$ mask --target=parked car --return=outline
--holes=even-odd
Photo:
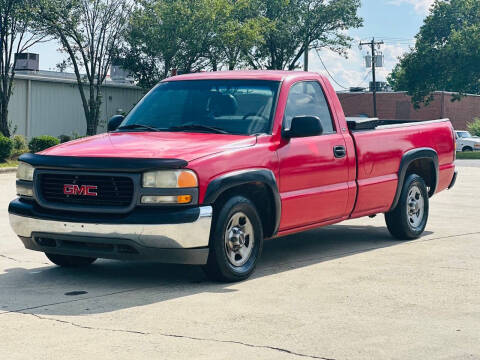
[[[315,73],[271,71],[192,73],[166,79],[148,93],[126,118],[114,117],[109,124],[110,132],[60,145],[36,154],[21,156],[17,177],[17,191],[19,198],[11,202],[9,208],[11,226],[28,249],[44,252],[51,261],[60,266],[78,266],[92,264],[96,258],[145,260],[202,265],[210,277],[223,281],[237,281],[247,278],[253,271],[261,255],[264,238],[275,238],[351,219],[384,213],[388,229],[395,238],[405,240],[418,238],[425,230],[429,213],[429,197],[454,185],[456,177],[454,132],[449,119],[411,123],[373,119],[353,119],[347,122],[335,91],[327,79]]]
[[[459,151],[465,152],[470,151],[480,151],[480,137],[475,137],[470,134],[470,132],[466,131],[455,131],[456,139],[456,145],[457,143],[456,150]]]

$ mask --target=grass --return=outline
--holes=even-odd
[[[18,161],[16,160],[7,160],[4,162],[0,162],[0,168],[13,167],[17,167],[18,165]]]
[[[480,152],[457,152],[457,159],[479,159],[480,161]]]

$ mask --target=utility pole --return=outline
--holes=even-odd
[[[377,109],[376,94],[377,90],[376,83],[376,68],[377,64],[376,59],[376,46],[384,45],[384,41],[380,41],[376,42],[374,37],[371,42],[361,42],[360,45],[360,50],[362,46],[367,45],[371,47],[372,65],[373,88],[373,105],[374,117],[377,117]]]
[[[304,71],[308,71],[309,69],[309,47],[307,46],[304,53]]]

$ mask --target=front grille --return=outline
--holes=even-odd
[[[134,193],[134,185],[132,179],[128,177],[116,176],[71,174],[43,173],[38,176],[39,185],[38,188],[41,192],[42,198],[47,202],[59,204],[67,204],[85,206],[92,206],[127,207],[131,205]],[[96,187],[95,192],[97,196],[87,196],[84,194],[68,195],[64,194],[64,185],[76,185],[80,188],[84,185]]]

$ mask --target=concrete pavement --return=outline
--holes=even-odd
[[[6,212],[8,201],[14,197],[14,175],[0,175],[0,231],[0,359],[76,359],[93,358],[114,359],[391,359],[480,359],[480,227],[479,214],[480,168],[462,166],[456,187],[435,197],[431,203],[430,220],[424,238],[410,242],[393,242],[384,225],[383,216],[358,220],[266,242],[261,262],[253,278],[244,282],[230,285],[210,283],[199,268],[149,263],[126,263],[103,260],[86,269],[63,269],[52,266],[42,254],[25,250],[9,228]]]

